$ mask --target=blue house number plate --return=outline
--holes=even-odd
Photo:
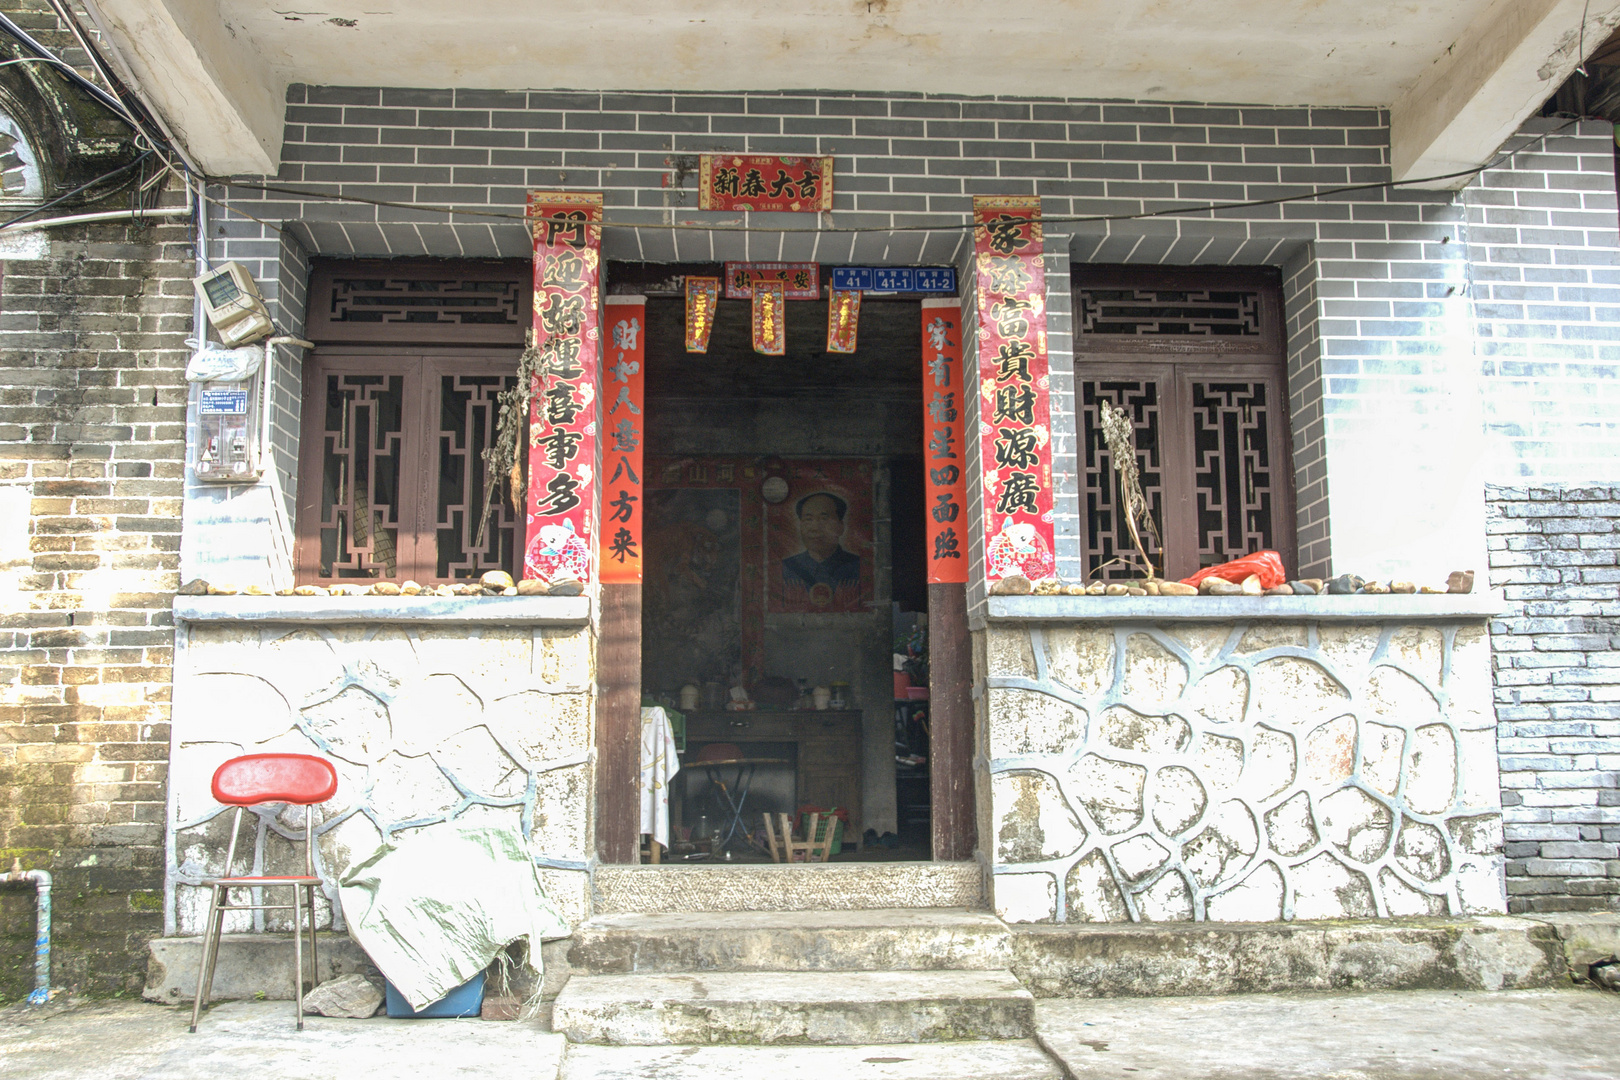
[[[887,292],[955,293],[956,289],[956,270],[951,267],[887,267],[836,267],[832,269],[832,289],[842,291]]]

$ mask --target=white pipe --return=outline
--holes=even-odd
[[[22,871],[20,859],[14,858],[13,866],[3,879],[8,882],[26,881],[35,885],[37,906],[35,949],[35,987],[26,1000],[31,1005],[42,1005],[48,1003],[50,995],[51,901],[52,878],[48,871],[40,870]]]
[[[59,225],[122,220],[137,220],[153,217],[189,217],[194,213],[190,205],[182,207],[161,207],[138,211],[127,210],[99,212],[23,221],[11,227],[14,232]]]

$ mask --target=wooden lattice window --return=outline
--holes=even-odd
[[[1079,427],[1079,463],[1086,571],[1109,581],[1138,575],[1135,561],[1111,562],[1134,549],[1118,510],[1118,487],[1097,417],[1101,402],[1124,408],[1134,422],[1141,482],[1164,547],[1157,569],[1174,578],[1264,547],[1279,550],[1291,571],[1296,570],[1291,463],[1278,289],[1275,276],[1263,272],[1185,273],[1077,265],[1073,270],[1076,335],[1075,387]]]
[[[441,260],[322,260],[312,269],[305,335],[318,342],[366,344],[405,343],[416,346],[439,344],[454,346],[497,344],[523,345],[526,330],[531,324],[529,263],[511,260],[480,262]]]

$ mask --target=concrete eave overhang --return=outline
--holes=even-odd
[[[656,6],[636,0],[604,0],[587,8],[544,0],[515,5],[494,0],[422,0],[387,10],[343,0],[305,11],[242,0],[87,0],[115,64],[210,175],[275,174],[280,162],[286,87],[293,83],[446,88],[707,91],[834,90],[1390,108],[1392,180],[1409,181],[1472,169],[1486,162],[1620,21],[1620,0],[1450,0],[1442,5],[1380,0],[1340,3],[1270,0],[1198,5],[1157,0],[1122,6],[1111,0],[1033,0],[1015,7],[973,8],[941,0],[811,0],[788,9],[740,7],[715,0]],[[1425,186],[1461,187],[1470,177],[1458,175]]]

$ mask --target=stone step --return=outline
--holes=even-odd
[[[772,1080],[943,1080],[1064,1080],[1061,1068],[1032,1040],[978,1041],[865,1046],[717,1046],[685,1047],[675,1052],[665,1047],[618,1047],[570,1045],[564,1055],[560,1080],[714,1080],[718,1078],[768,1077]]]
[[[1567,980],[1564,950],[1554,927],[1510,915],[1280,923],[1183,923],[1024,925],[1013,927],[1011,971],[1039,997],[1151,997],[1305,991],[1388,990],[1504,990],[1561,985]]]
[[[848,911],[670,913],[598,916],[577,927],[568,957],[572,970],[586,974],[778,971],[1006,970],[1012,960],[1011,937],[1005,924],[989,913],[959,909],[913,908]]]
[[[1033,1037],[1033,998],[1008,971],[794,972],[575,976],[556,999],[551,1025],[571,1042],[627,1046],[738,1044],[856,1045],[929,1042],[963,1039],[1021,1039]]]
[[[867,863],[616,866],[599,868],[592,877],[593,909],[598,914],[762,910],[799,911],[934,907],[985,908],[983,870],[975,863],[893,862]]]

